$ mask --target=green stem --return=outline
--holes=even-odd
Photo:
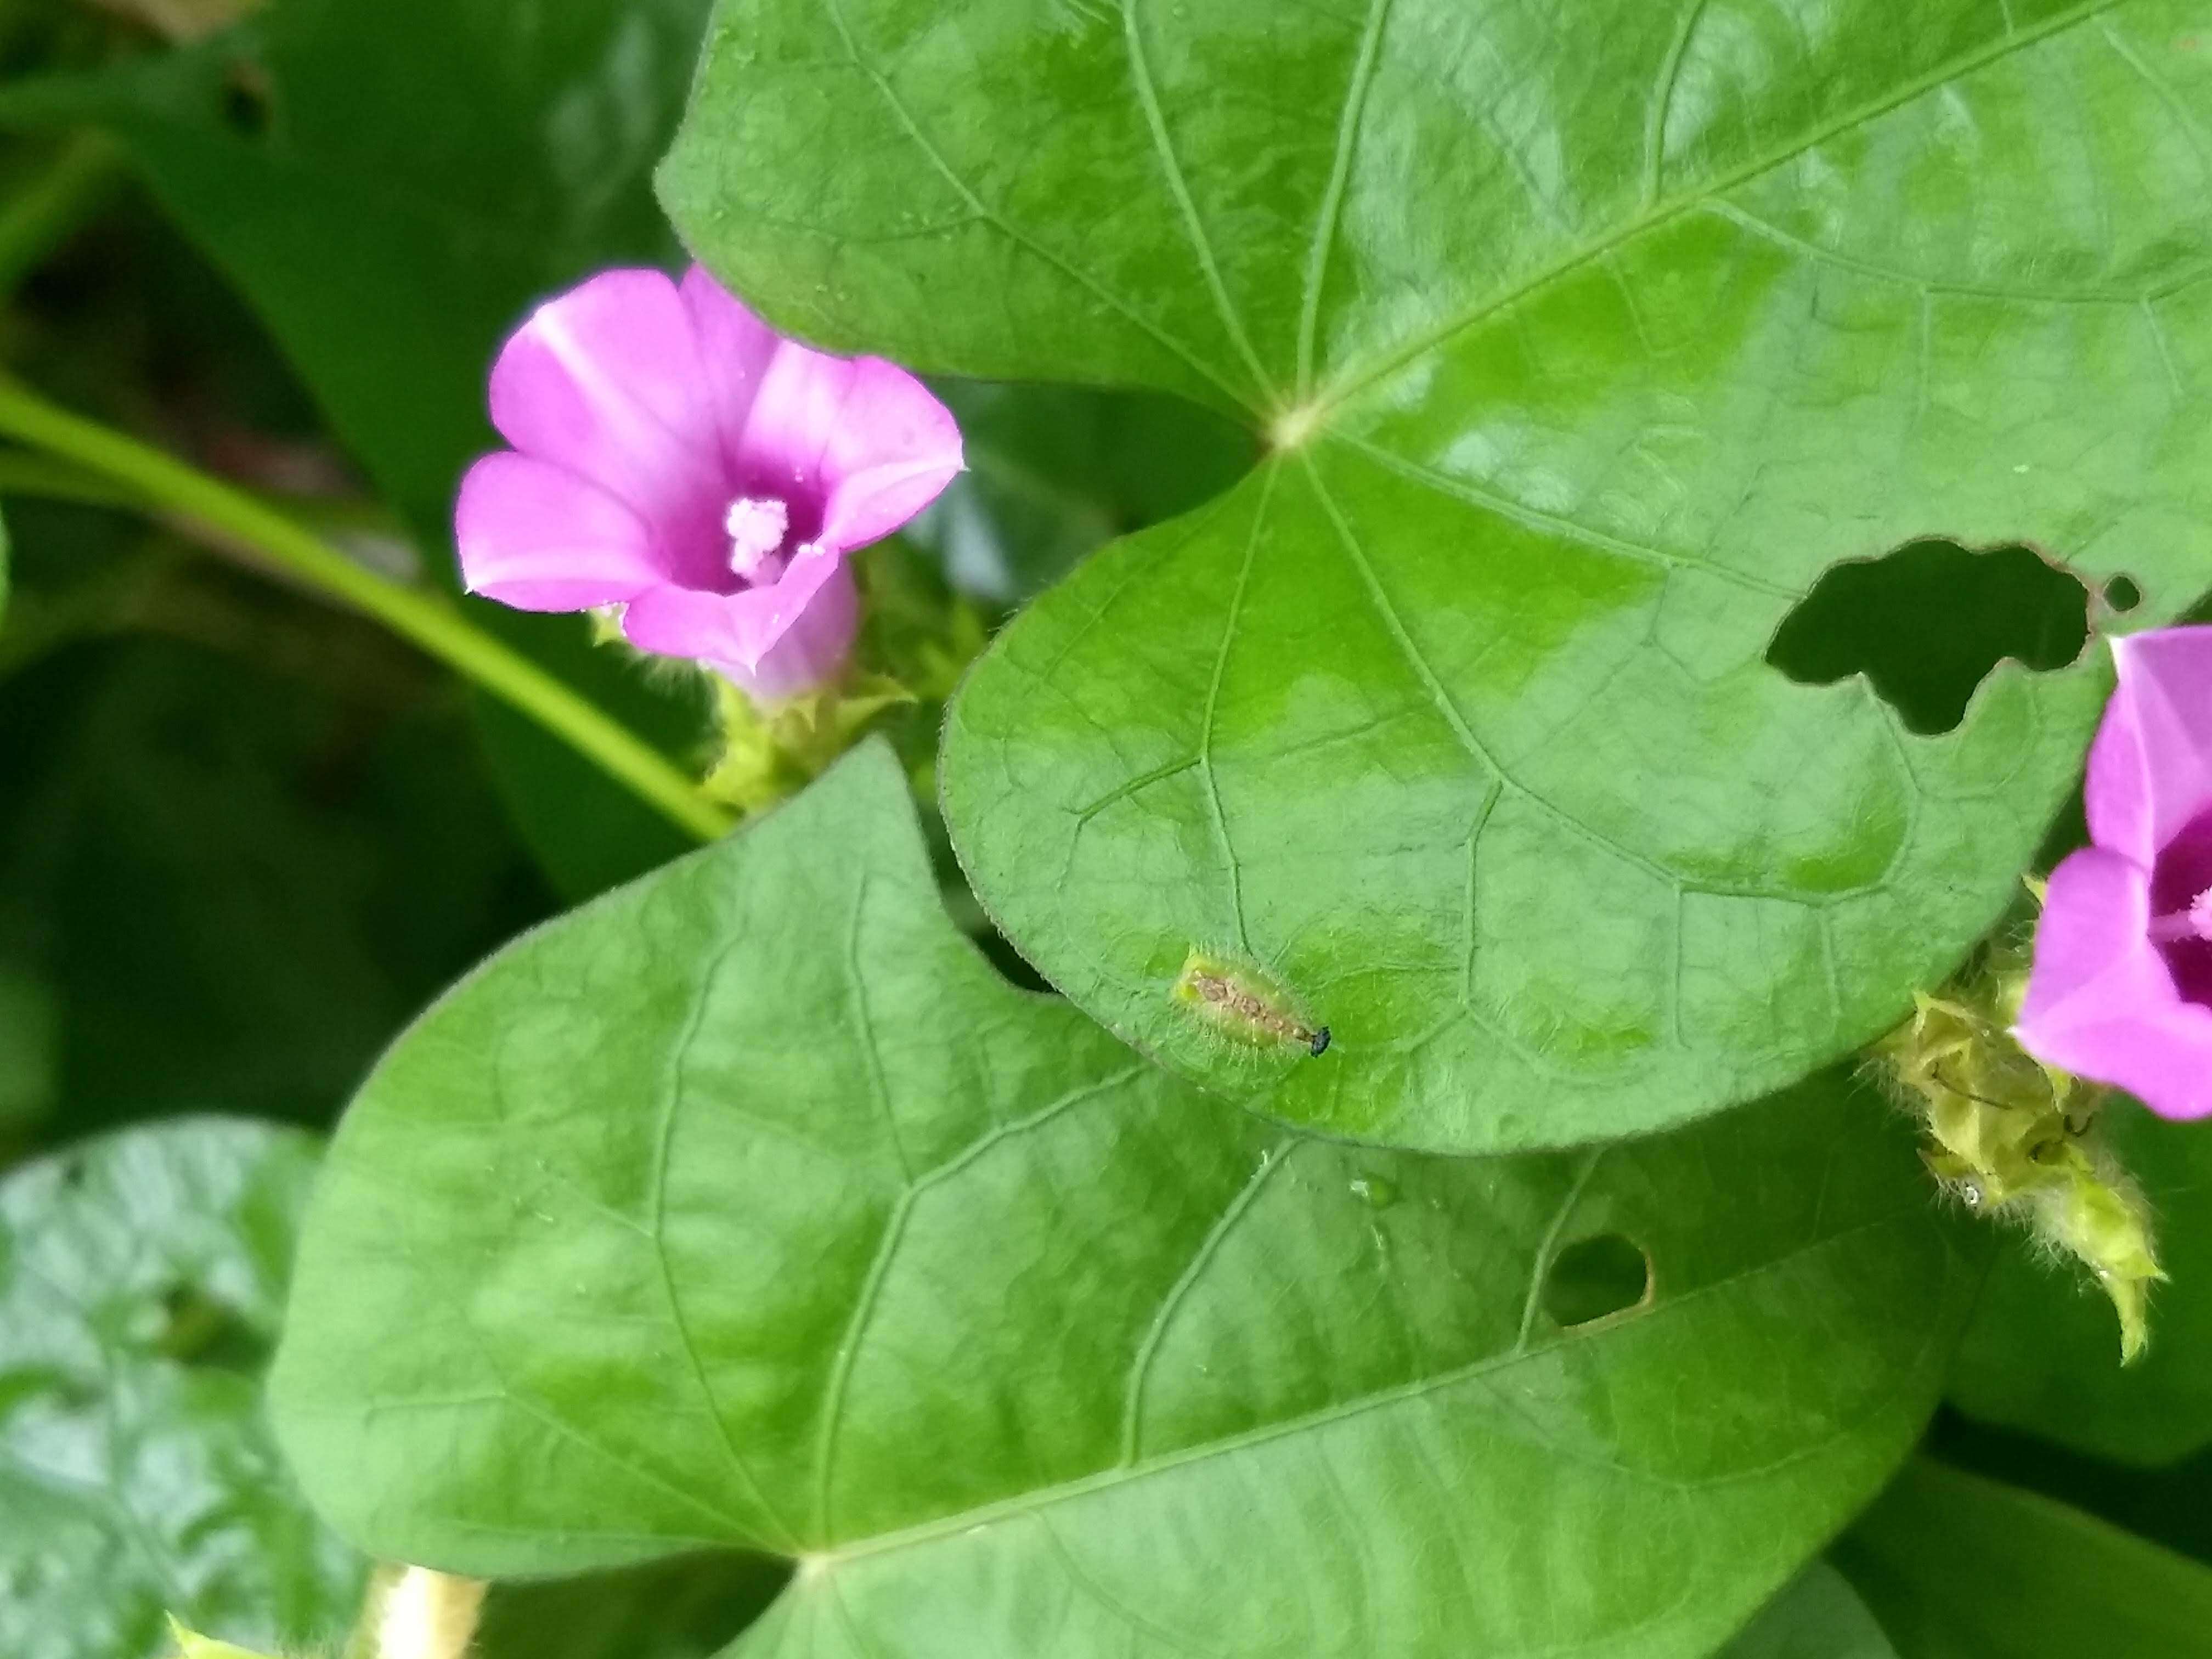
[[[658,750],[522,654],[474,626],[445,599],[379,576],[258,500],[148,446],[61,410],[14,383],[0,380],[0,432],[123,485],[146,504],[185,515],[260,555],[278,568],[372,617],[552,732],[685,830],[704,841],[717,838],[732,820]]]
[[[116,508],[134,508],[143,505],[138,495],[85,469],[45,456],[20,451],[0,452],[0,498],[26,495],[80,505]]]
[[[0,294],[10,293],[53,251],[99,210],[125,174],[125,159],[120,149],[101,134],[88,132],[71,140],[45,171],[0,208]]]

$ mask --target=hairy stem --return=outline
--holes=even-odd
[[[0,380],[0,433],[124,487],[144,507],[179,514],[258,556],[276,569],[368,615],[550,731],[683,829],[703,841],[716,838],[730,826],[731,817],[659,750],[526,657],[473,625],[446,599],[380,576],[250,495],[119,433],[70,414],[15,384]]]

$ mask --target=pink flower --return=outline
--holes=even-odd
[[[2093,845],[2068,857],[2053,873],[2037,937],[2031,978],[2014,1035],[2030,1054],[2049,1065],[2129,1091],[2166,1117],[2196,1118],[2212,1112],[2212,626],[2148,631],[2113,641],[2118,684],[2089,755],[2086,802]]]
[[[761,698],[785,698],[833,679],[848,655],[857,623],[858,598],[844,556],[898,529],[929,503],[963,467],[960,436],[952,416],[911,375],[879,358],[834,358],[779,337],[696,266],[680,285],[655,270],[607,270],[540,307],[502,349],[489,380],[490,418],[514,448],[480,459],[464,479],[455,519],[460,562],[468,589],[522,610],[562,611],[620,605],[623,634],[641,650],[703,662]]]

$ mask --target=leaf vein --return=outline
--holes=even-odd
[[[1438,322],[1364,367],[1348,367],[1344,380],[1320,398],[1316,416],[1322,416],[1398,370],[1571,272],[1709,199],[1778,168],[1818,146],[1890,112],[1936,89],[2127,2],[2124,0],[2081,0],[2081,3],[2048,18],[2031,30],[2009,32],[1803,134],[1778,150],[1752,159],[1690,193],[1660,204],[1567,252],[1515,285]]]
[[[863,55],[836,0],[823,0],[823,7],[843,40],[854,67],[870,81],[927,161],[984,221],[1030,254],[1061,272],[1188,367],[1237,407],[1249,409],[1249,401],[1188,345],[1150,319],[1085,270],[1040,242],[981,199],[930,139],[887,76]]]
[[[1328,263],[1340,232],[1343,206],[1358,136],[1363,122],[1366,100],[1375,76],[1392,0],[1370,0],[1358,52],[1350,76],[1340,117],[1329,178],[1309,251],[1297,341],[1297,392],[1301,404],[1310,395],[1321,304]]]
[[[1230,1202],[1163,1298],[1133,1357],[1125,1389],[1121,1442],[1121,1468],[1131,1468],[1139,1461],[1143,1399],[1155,1359],[1172,1318],[1216,1254],[1300,1140],[1291,1136],[1262,1154],[1258,1168]]]
[[[1272,406],[1277,400],[1276,392],[1250,341],[1241,316],[1230,295],[1209,236],[1189,189],[1188,179],[1174,146],[1145,52],[1137,9],[1139,0],[1121,0],[1124,45],[1134,88],[1168,186],[1182,217],[1192,251],[1220,314],[1228,336],[1249,369],[1263,404]]]

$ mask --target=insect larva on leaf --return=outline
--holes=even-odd
[[[1248,1048],[1274,1048],[1295,1042],[1316,1057],[1327,1051],[1332,1039],[1328,1026],[1308,1021],[1286,988],[1257,967],[1194,950],[1174,985],[1174,997],[1191,1009],[1210,1030]]]

